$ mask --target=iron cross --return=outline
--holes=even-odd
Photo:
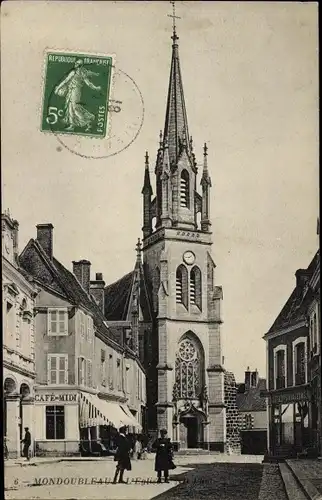
[[[175,15],[175,1],[170,1],[170,2],[172,5],[173,12],[172,15],[168,15],[169,18],[170,16],[173,20],[173,32],[175,36],[176,30],[175,18],[176,19],[181,19],[180,17]]]

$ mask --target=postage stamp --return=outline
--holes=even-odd
[[[113,56],[100,56],[87,54],[56,52],[46,52],[46,66],[43,90],[43,103],[41,121],[41,131],[46,132],[53,132],[59,134],[68,134],[80,136],[90,136],[98,138],[105,138],[108,129],[110,93],[113,67]]]

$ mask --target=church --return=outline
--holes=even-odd
[[[164,128],[156,155],[155,172],[155,197],[152,188],[149,170],[150,164],[148,152],[145,156],[144,182],[142,190],[143,204],[143,240],[138,242],[136,263],[133,271],[105,288],[105,314],[108,325],[128,327],[128,342],[140,355],[147,374],[147,403],[146,428],[151,432],[165,428],[176,449],[196,448],[222,452],[226,451],[230,432],[234,431],[238,441],[238,428],[234,425],[227,426],[227,382],[234,392],[235,378],[223,368],[221,332],[221,302],[223,298],[222,287],[215,284],[215,264],[211,255],[212,237],[210,217],[211,183],[207,162],[207,145],[203,145],[203,169],[199,178],[192,138],[189,134],[179,57],[178,38],[174,25],[172,37],[172,57]]]

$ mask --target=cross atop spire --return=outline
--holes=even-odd
[[[163,141],[168,143],[170,165],[176,165],[179,156],[182,150],[181,147],[185,142],[188,156],[191,155],[188,126],[181,73],[180,68],[178,44],[176,42],[178,39],[176,32],[176,27],[175,20],[179,18],[176,14],[175,7],[175,2],[171,0],[173,11],[172,15],[167,15],[173,19],[173,35],[172,56],[170,74],[168,93],[165,124],[163,137]]]
[[[171,37],[174,43],[179,39],[176,33],[176,19],[181,19],[180,17],[175,15],[175,1],[170,1],[170,2],[172,5],[172,11],[173,9],[172,15],[168,15],[169,18],[170,16],[173,20],[173,33],[172,37]]]

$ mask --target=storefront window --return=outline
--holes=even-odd
[[[297,344],[295,351],[296,356],[295,375],[295,383],[296,385],[300,385],[305,383],[305,346],[304,342],[300,342],[302,343]]]
[[[46,406],[46,439],[54,440],[59,439],[65,439],[65,421],[64,406]]]
[[[276,371],[276,389],[284,388],[285,386],[285,354],[284,350],[278,350],[276,356],[276,362],[277,366]]]

